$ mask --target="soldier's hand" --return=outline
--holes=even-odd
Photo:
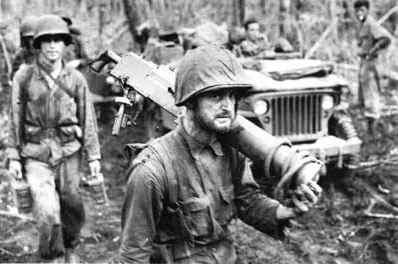
[[[9,171],[16,180],[22,179],[22,167],[20,161],[16,160],[10,160],[9,165]]]
[[[291,200],[292,202],[288,207],[280,204],[276,211],[276,219],[281,220],[291,219],[300,216],[309,211],[310,208],[314,206],[317,202],[322,192],[322,188],[313,181],[311,181],[307,184],[303,184],[298,187],[294,192]]]
[[[101,167],[100,161],[98,160],[94,160],[90,162],[89,163],[90,172],[91,176],[95,176],[100,173]]]
[[[294,205],[295,213],[298,215],[308,212],[310,208],[314,206],[317,202],[318,201],[322,191],[322,189],[315,181],[311,181],[307,183],[309,184],[302,184],[297,187],[292,196],[292,201]]]
[[[322,164],[314,162],[313,162],[306,164],[298,173],[296,180],[296,186],[299,186],[303,184],[305,185],[312,181],[317,182],[318,182],[322,168]]]

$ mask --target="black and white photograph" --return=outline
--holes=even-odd
[[[398,0],[5,0],[0,0],[0,263],[66,263],[265,264],[398,264]]]

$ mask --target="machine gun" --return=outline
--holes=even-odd
[[[112,130],[112,135],[118,135],[121,127],[124,128],[127,124],[133,120],[130,116],[124,113],[126,106],[130,106],[136,103],[136,93],[151,100],[176,117],[181,113],[182,109],[174,105],[173,91],[175,72],[171,69],[162,65],[159,66],[149,61],[144,60],[141,56],[131,52],[122,57],[111,51],[106,51],[100,55],[100,57],[92,63],[90,67],[96,72],[100,72],[108,63],[116,63],[116,66],[108,73],[120,81],[124,92],[124,97],[116,97],[116,102],[120,104],[119,110],[115,117],[114,124]]]
[[[107,63],[112,62],[116,63],[115,67],[108,73],[117,79],[121,82],[125,97],[116,100],[120,105],[119,111],[115,116],[115,120],[112,131],[112,135],[116,135],[120,132],[120,127],[124,127],[130,118],[124,114],[125,106],[134,105],[135,92],[146,98],[150,99],[168,112],[176,117],[180,115],[183,111],[182,107],[176,107],[174,103],[174,91],[175,73],[173,69],[169,67],[155,64],[134,53],[130,52],[121,57],[110,51],[106,51],[95,61],[91,64],[91,68],[98,73]],[[268,133],[240,115],[237,115],[230,132],[224,135],[222,139],[255,162],[261,164],[269,176],[269,164],[272,162],[270,158],[281,144],[281,143]],[[323,164],[313,157],[297,158],[301,161],[286,169],[286,164],[297,154],[293,149],[286,147],[286,158],[286,162],[280,162],[279,169],[283,174],[275,192],[276,196],[282,196],[280,194],[283,187],[289,186],[294,175],[296,179],[301,179],[292,186],[297,184],[306,183],[319,178],[319,174]]]

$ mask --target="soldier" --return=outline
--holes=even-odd
[[[63,52],[67,45],[71,43],[71,37],[66,23],[56,15],[43,15],[38,19],[35,31],[33,43],[38,52],[37,58],[33,64],[17,72],[13,80],[12,101],[12,120],[9,144],[7,151],[9,172],[17,179],[25,177],[30,187],[33,198],[33,212],[36,217],[40,233],[39,244],[39,256],[45,259],[52,259],[60,256],[71,262],[76,261],[76,256],[73,252],[79,242],[79,234],[85,219],[83,203],[78,193],[79,179],[81,172],[81,149],[85,149],[91,174],[96,176],[100,171],[100,150],[97,132],[97,125],[89,90],[86,81],[80,72],[65,66],[62,61]]]
[[[33,16],[28,16],[24,19],[23,19],[20,25],[20,40],[21,46],[16,55],[14,61],[12,65],[12,74],[11,79],[15,74],[15,73],[20,67],[25,66],[32,64],[35,58],[35,50],[33,46],[34,29],[37,21],[37,17]]]
[[[244,27],[246,32],[246,38],[240,45],[241,52],[243,56],[257,56],[261,54],[263,52],[271,49],[271,46],[266,35],[262,34],[259,32],[260,26],[257,20],[253,19],[249,19],[244,23]]]
[[[298,207],[286,207],[274,200],[260,193],[259,187],[254,180],[245,157],[224,143],[221,136],[229,131],[236,116],[236,105],[241,94],[253,86],[244,79],[242,68],[231,52],[226,49],[214,46],[203,46],[190,51],[183,58],[178,67],[175,88],[175,102],[177,106],[186,106],[186,112],[176,129],[149,144],[132,163],[122,213],[122,241],[118,254],[112,259],[112,263],[149,263],[151,253],[157,243],[166,244],[162,249],[163,259],[156,261],[171,263],[235,263],[237,258],[232,241],[230,224],[236,213],[246,223],[270,235],[279,236],[289,218],[293,218],[305,211],[318,200],[321,189],[315,182],[298,187],[305,193],[302,203],[295,200]],[[275,159],[272,163],[272,170],[276,172],[280,169],[277,163],[290,164],[282,161],[281,157],[298,161],[297,157],[288,146],[281,144],[269,150],[269,160]],[[297,167],[294,161],[290,166]]]
[[[358,37],[358,45],[359,49],[358,54],[360,58],[359,81],[359,88],[358,93],[360,105],[363,107],[365,116],[368,120],[368,128],[370,133],[374,132],[375,121],[380,117],[380,101],[379,94],[381,87],[380,88],[379,75],[377,69],[378,56],[381,50],[387,48],[391,42],[391,37],[389,32],[375,21],[375,20],[369,13],[369,0],[356,0],[354,6],[357,18],[360,22],[360,27]]]
[[[79,69],[82,69],[87,66],[89,62],[89,58],[83,41],[81,37],[81,32],[79,28],[73,24],[72,18],[70,16],[67,11],[63,9],[59,9],[54,12],[54,14],[59,16],[67,23],[72,39],[71,45],[69,45],[64,53],[64,59],[68,66]]]

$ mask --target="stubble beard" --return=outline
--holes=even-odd
[[[229,124],[219,124],[217,121],[217,117],[216,115],[215,119],[210,119],[200,114],[196,113],[195,115],[195,119],[197,122],[202,128],[202,129],[207,130],[213,132],[217,134],[223,134],[227,133],[231,131],[232,125],[233,122],[236,117],[236,113],[230,113],[228,118],[230,118]]]

